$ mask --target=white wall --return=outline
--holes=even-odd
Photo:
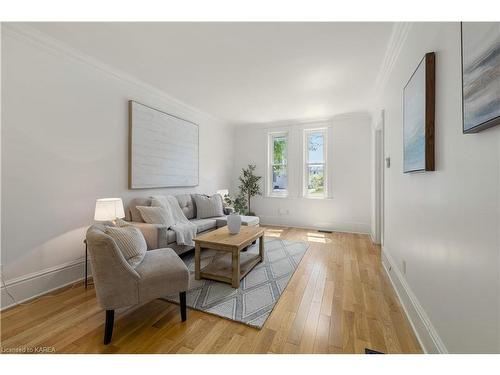
[[[500,352],[499,326],[500,322],[499,298],[500,294],[499,272],[500,234],[500,126],[474,135],[462,135],[461,101],[460,28],[459,23],[417,23],[412,26],[383,93],[378,101],[378,109],[385,109],[385,155],[391,157],[391,167],[385,170],[385,208],[384,261],[395,284],[423,343],[428,351],[471,352]],[[424,54],[431,51],[436,51],[436,172],[402,174],[402,89]],[[407,273],[403,274],[402,262],[407,262]]]
[[[263,192],[265,192],[265,180],[267,160],[267,134],[278,129],[288,129],[290,135],[289,156],[289,198],[261,197],[252,198],[252,209],[260,218],[263,223],[351,232],[370,233],[371,210],[370,201],[370,155],[371,139],[370,116],[361,113],[339,116],[326,122],[331,128],[329,135],[329,167],[332,185],[331,199],[308,199],[301,197],[302,165],[302,128],[309,126],[313,127],[326,124],[298,124],[286,126],[282,124],[278,126],[268,125],[239,127],[236,131],[235,142],[235,159],[233,181],[236,182],[242,168],[250,164],[257,164],[257,174],[263,176]],[[237,185],[232,185],[232,193],[237,192]]]
[[[4,24],[2,35],[2,245],[1,260],[9,289],[19,301],[72,281],[83,276],[84,236],[86,229],[93,221],[93,213],[96,197],[122,197],[125,202],[134,197],[150,195],[154,193],[203,192],[211,193],[228,186],[232,163],[232,130],[224,123],[174,100],[148,86],[40,35],[22,29],[17,31]],[[127,190],[128,162],[128,102],[129,98],[197,123],[200,127],[200,182],[198,187],[185,189]],[[12,303],[2,288],[2,307]]]

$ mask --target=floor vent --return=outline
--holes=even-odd
[[[366,348],[365,349],[365,354],[385,354],[382,352],[376,351],[372,349]]]

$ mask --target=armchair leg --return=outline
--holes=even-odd
[[[104,344],[107,345],[111,342],[113,330],[114,322],[114,310],[106,310],[105,333],[104,331]]]
[[[180,305],[181,318],[182,322],[186,321],[187,310],[186,305],[186,293],[185,291],[179,293]]]

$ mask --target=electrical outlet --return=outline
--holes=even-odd
[[[407,265],[406,260],[403,260],[402,263],[402,271],[404,275],[406,275],[407,269]]]

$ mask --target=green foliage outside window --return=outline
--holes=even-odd
[[[286,139],[284,138],[275,138],[273,144],[273,152],[274,164],[282,164],[285,158],[286,144]]]
[[[324,190],[324,175],[322,174],[316,174],[312,176],[311,177],[310,186],[309,186],[313,191],[310,193],[322,193]]]

